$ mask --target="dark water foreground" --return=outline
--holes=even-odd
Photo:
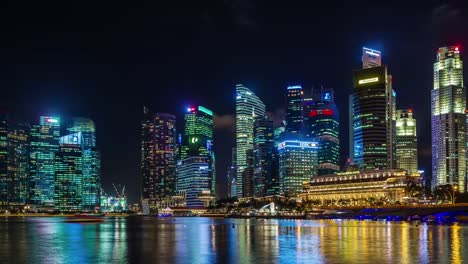
[[[108,219],[103,223],[64,223],[62,218],[12,218],[0,218],[0,263],[196,263],[379,263],[461,263],[468,262],[468,226],[453,225],[449,226],[414,225],[403,222],[349,221],[331,220],[275,220],[196,218],[164,218],[136,217]]]

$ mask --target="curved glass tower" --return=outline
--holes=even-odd
[[[243,197],[242,188],[243,183],[242,176],[243,171],[247,166],[246,153],[249,149],[253,149],[253,141],[254,137],[253,133],[254,123],[256,118],[265,118],[265,104],[250,90],[242,84],[236,84],[236,128],[237,168],[237,193],[238,197]]]
[[[431,120],[432,128],[432,188],[442,185],[448,184],[457,186],[460,192],[466,192],[466,122],[465,118],[466,100],[466,90],[463,86],[463,66],[460,56],[459,47],[454,46],[438,48],[437,59],[434,65],[434,85],[431,95],[431,104],[432,116]]]

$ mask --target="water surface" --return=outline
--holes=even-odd
[[[468,237],[468,226],[453,225],[449,226],[412,225],[404,222],[345,221],[337,220],[276,220],[201,218],[159,218],[145,217],[109,218],[103,223],[65,223],[62,218],[12,218],[0,218],[0,263],[196,263],[379,263],[461,263],[468,261],[468,249],[465,241]]]

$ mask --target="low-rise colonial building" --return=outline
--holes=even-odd
[[[317,204],[328,205],[364,205],[377,202],[388,203],[403,202],[404,198],[411,194],[413,187],[420,185],[420,176],[410,176],[406,171],[399,169],[391,169],[386,170],[372,170],[360,171],[340,172],[335,174],[316,176],[310,182],[303,184],[303,192],[298,196],[301,200],[306,201],[308,200],[317,202]]]

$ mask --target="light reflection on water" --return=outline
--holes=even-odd
[[[347,221],[333,220],[276,220],[242,219],[186,218],[171,218],[132,217],[128,218],[111,218],[102,223],[65,223],[62,218],[0,218],[0,263],[15,263],[129,263],[145,262],[174,263],[363,263],[462,263],[468,259],[468,250],[464,241],[468,236],[468,226],[431,226],[423,225],[417,226],[402,222]]]

